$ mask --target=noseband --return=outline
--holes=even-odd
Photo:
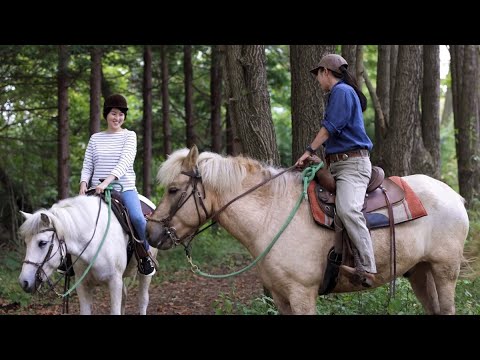
[[[161,223],[164,228],[166,233],[176,246],[183,243],[185,239],[190,238],[192,239],[198,233],[198,229],[202,226],[202,220],[199,205],[199,203],[207,219],[209,219],[209,215],[203,200],[205,199],[206,195],[201,176],[197,166],[192,170],[188,172],[182,171],[181,173],[191,178],[182,192],[178,201],[170,210],[168,216],[160,220],[149,217],[147,217],[147,221],[151,221]],[[176,230],[170,223],[173,217],[193,195],[198,218],[198,225],[195,231],[180,238],[176,235]],[[191,185],[192,189],[187,197],[188,189]],[[203,191],[203,196],[199,189],[200,184]]]

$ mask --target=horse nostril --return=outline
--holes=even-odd
[[[24,280],[22,286],[24,290],[27,290],[29,288],[29,284],[27,280]]]

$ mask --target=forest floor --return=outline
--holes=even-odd
[[[256,298],[260,297],[263,293],[263,288],[255,270],[251,270],[231,278],[223,279],[209,279],[195,275],[187,268],[168,275],[168,279],[161,281],[152,281],[150,289],[150,300],[147,312],[148,315],[212,315],[218,313],[233,312],[230,305],[235,302],[248,306]],[[36,296],[30,304],[22,307],[19,303],[11,303],[0,297],[0,314],[19,315],[62,315],[62,301],[58,298],[50,296],[52,301],[45,300],[46,295]],[[109,313],[109,296],[106,288],[97,288],[93,310],[93,314],[102,315]],[[137,293],[137,287],[134,283],[130,288],[126,308],[126,315],[137,315],[136,297]],[[75,293],[70,299],[69,314],[79,314],[79,308],[78,297]],[[217,268],[209,272],[217,274],[223,274],[229,272],[225,269]]]

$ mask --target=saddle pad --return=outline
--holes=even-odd
[[[423,205],[418,197],[408,184],[404,180],[397,176],[393,176],[388,178],[403,189],[405,193],[405,199],[399,202],[395,203],[392,207],[394,218],[394,223],[397,224],[416,219],[428,215]],[[309,185],[307,191],[309,201],[313,217],[316,223],[322,226],[330,229],[334,229],[333,218],[327,215],[322,209],[318,203],[315,191],[315,183],[313,180]],[[372,229],[390,226],[389,225],[388,208],[382,208],[365,214],[368,228]]]
[[[389,178],[405,191],[405,199],[402,201],[392,205],[394,221],[395,224],[397,224],[416,219],[428,215],[423,205],[418,197],[408,184],[404,180],[397,176],[393,176]],[[389,220],[387,207],[366,213],[365,215],[367,222],[367,227],[370,229],[385,227],[389,227]]]

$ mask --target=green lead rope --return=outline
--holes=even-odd
[[[111,216],[111,190],[113,190],[113,185],[121,185],[119,184],[110,184],[104,189],[105,196],[105,200],[108,206],[108,220],[106,229],[100,244],[94,256],[88,266],[85,270],[81,276],[69,290],[65,293],[60,296],[64,297],[68,296],[81,282],[89,271],[95,262],[108,234],[110,224]]]
[[[223,275],[219,275],[209,274],[201,271],[198,266],[193,263],[191,256],[186,256],[191,266],[191,270],[196,274],[204,277],[211,278],[221,279],[231,277],[242,273],[250,269],[267,254],[274,245],[283,232],[287,227],[300,207],[302,200],[307,200],[307,190],[308,186],[315,176],[316,172],[324,166],[323,162],[318,163],[320,164],[310,166],[305,168],[302,172],[303,184],[303,190],[293,209],[290,213],[287,219],[266,249],[250,264],[244,268],[234,272],[227,274]]]

